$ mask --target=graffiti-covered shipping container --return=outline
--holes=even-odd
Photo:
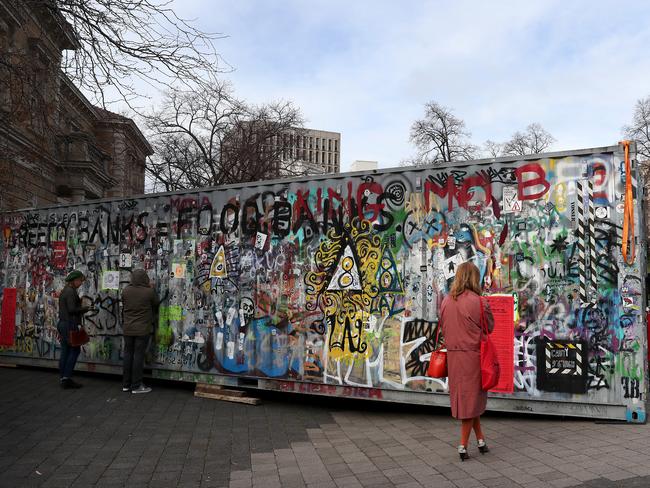
[[[121,362],[121,290],[129,282],[129,270],[139,266],[148,271],[162,302],[148,359],[153,376],[288,391],[448,406],[447,381],[425,377],[436,331],[439,306],[459,263],[472,260],[480,269],[483,288],[499,309],[501,334],[497,341],[505,374],[501,386],[489,396],[490,409],[645,421],[646,370],[645,277],[645,242],[633,144],[630,153],[620,146],[521,157],[473,161],[444,166],[393,169],[248,184],[172,194],[153,194],[125,200],[107,200],[20,211],[0,216],[0,281],[3,295],[0,334],[2,361],[55,367],[60,351],[57,338],[57,298],[69,270],[80,269],[88,278],[79,292],[96,306],[84,319],[91,341],[83,347],[80,369],[120,372]]]

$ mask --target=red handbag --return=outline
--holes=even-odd
[[[429,365],[427,371],[427,376],[434,378],[444,378],[448,376],[447,359],[447,352],[442,343],[438,343],[441,326],[440,322],[438,325],[435,343],[436,347],[431,353]]]
[[[489,332],[485,316],[482,299],[480,298],[481,315],[480,319],[482,332],[481,337],[480,357],[481,367],[482,390],[487,391],[493,388],[498,384],[500,375],[500,368],[495,346],[489,337]]]
[[[89,337],[86,331],[82,325],[77,328],[74,327],[68,331],[68,342],[70,346],[75,347],[84,345],[89,342]]]

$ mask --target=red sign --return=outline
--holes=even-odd
[[[490,306],[494,319],[494,329],[490,337],[496,349],[500,367],[500,377],[498,385],[490,391],[500,393],[513,393],[514,387],[514,299],[512,295],[497,295],[486,296]]]
[[[67,260],[67,250],[66,241],[54,241],[51,243],[52,247],[52,263],[54,268],[59,270],[63,270],[66,268]]]
[[[0,345],[5,346],[11,346],[14,344],[15,332],[16,299],[17,293],[16,288],[6,288],[3,290],[1,311],[0,318]]]

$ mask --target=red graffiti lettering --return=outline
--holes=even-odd
[[[537,163],[530,163],[516,169],[515,172],[518,185],[518,200],[535,200],[540,198],[547,193],[550,187],[550,183],[546,179],[546,174],[543,168]],[[533,177],[531,179],[526,173],[533,173]],[[525,189],[530,189],[530,193],[526,193]],[[540,185],[543,189],[539,189]],[[534,191],[536,189],[539,191]]]
[[[424,186],[425,200],[425,204],[427,212],[431,210],[430,194],[433,193],[442,199],[447,195],[448,203],[448,210],[453,210],[453,202],[456,192],[456,187],[452,179],[450,177],[447,181],[446,187],[442,187],[435,182],[430,180],[426,180]]]

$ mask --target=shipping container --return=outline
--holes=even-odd
[[[146,269],[162,302],[147,360],[154,377],[293,392],[442,406],[449,405],[446,379],[427,378],[426,372],[438,325],[438,309],[459,264],[468,260],[479,266],[483,288],[498,318],[494,337],[502,367],[501,383],[489,394],[488,409],[646,422],[647,332],[645,313],[646,242],[634,143],[614,146],[536,155],[260,182],[177,193],[154,194],[17,211],[0,215],[0,281],[2,300],[0,361],[20,364],[56,367],[58,357],[57,300],[67,273],[76,268],[87,276],[79,294],[95,306],[83,319],[91,341],[83,347],[78,370],[121,372],[121,291],[128,283],[131,268]]]

